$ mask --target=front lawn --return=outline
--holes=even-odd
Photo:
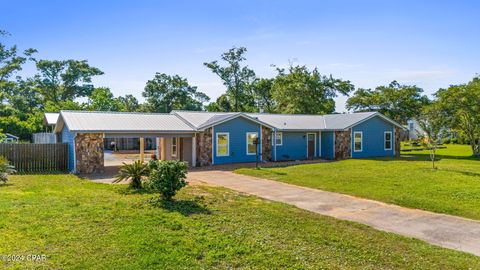
[[[269,269],[287,268],[374,269],[455,269],[480,268],[480,257],[432,246],[420,241],[374,230],[366,226],[322,216],[283,204],[263,200],[224,189],[201,186],[188,187],[181,191],[174,204],[156,205],[149,202],[153,194],[129,192],[124,185],[108,185],[92,183],[70,175],[19,175],[12,177],[8,185],[0,187],[0,256],[10,254],[22,255],[35,254],[45,254],[48,260],[37,262],[6,262],[0,257],[0,268],[109,269],[143,269],[238,268]]]
[[[428,151],[421,151],[403,152],[401,157],[397,159],[353,159],[335,162],[294,166],[282,168],[257,169],[240,169],[235,172],[249,175],[271,179],[297,185],[353,195],[408,207],[461,216],[480,220],[480,160],[471,158],[471,151],[468,145],[446,145],[448,148],[438,150],[438,170],[432,170]]]

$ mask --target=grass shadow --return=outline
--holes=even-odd
[[[444,171],[450,172],[457,173],[467,176],[478,177],[480,177],[480,173],[465,171],[450,169],[441,169]]]
[[[185,216],[189,216],[197,214],[211,214],[211,211],[207,208],[203,206],[196,201],[192,200],[176,200],[168,201],[160,199],[151,199],[150,202],[152,206],[164,209],[170,212],[177,212]]]
[[[3,183],[5,184],[0,184],[0,188],[4,187],[13,186],[13,184],[9,183]]]
[[[148,194],[152,194],[155,192],[152,192],[144,188],[138,189],[133,188],[129,186],[125,187],[122,187],[117,190],[118,193],[122,195],[137,195]]]

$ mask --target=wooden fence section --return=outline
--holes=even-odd
[[[42,172],[68,171],[68,148],[66,143],[57,143],[55,144],[0,144],[0,156],[6,157],[12,165],[14,165],[16,170],[21,173]]]

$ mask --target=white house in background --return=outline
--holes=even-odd
[[[407,121],[408,134],[408,138],[409,140],[413,140],[420,139],[418,138],[425,135],[425,133],[421,127],[419,126],[417,121],[413,119]]]
[[[55,127],[55,125],[59,117],[59,113],[45,113],[44,117],[45,131],[46,132],[40,133],[34,133],[32,137],[33,141],[33,143],[38,144],[47,144],[56,143],[57,141],[57,136],[53,131]]]

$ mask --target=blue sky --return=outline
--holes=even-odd
[[[157,72],[180,75],[214,99],[225,90],[218,78],[203,66],[203,62],[218,59],[221,53],[234,46],[247,46],[247,63],[260,77],[271,77],[276,74],[271,65],[287,66],[289,62],[319,68],[323,74],[350,80],[357,87],[369,88],[387,84],[393,80],[422,87],[429,95],[441,87],[466,82],[480,72],[480,19],[478,15],[480,1],[341,1],[113,1],[1,1],[0,28],[11,33],[7,43],[16,44],[22,49],[29,47],[38,49],[37,57],[41,59],[87,59],[90,64],[103,70],[106,74],[94,80],[96,85],[110,87],[115,95],[132,94],[140,98],[145,83]],[[345,98],[337,98],[337,111],[344,111]],[[33,73],[33,67],[25,67],[24,74]]]

